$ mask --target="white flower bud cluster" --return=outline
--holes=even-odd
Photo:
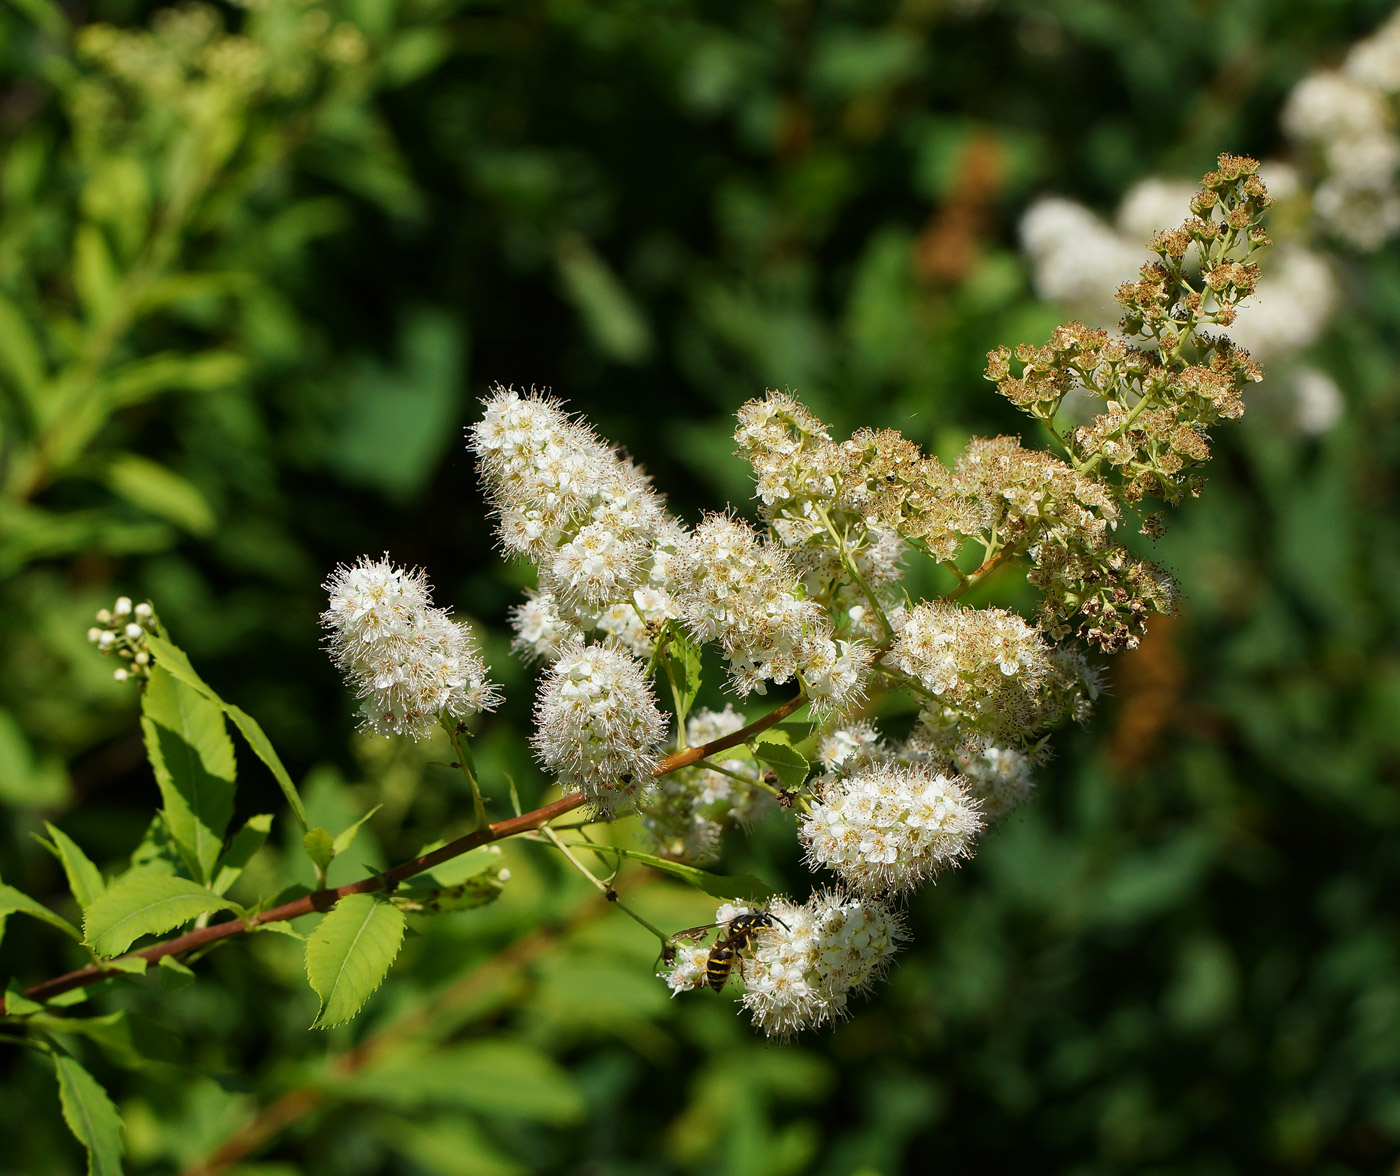
[[[476,642],[467,627],[452,620],[447,610],[432,606],[430,587],[422,570],[396,567],[386,557],[380,561],[363,557],[353,565],[340,565],[324,585],[331,599],[320,620],[329,632],[328,648],[360,702],[362,726],[378,734],[406,734],[418,741],[429,736],[443,714],[459,720],[494,708],[500,701],[499,691],[490,681]]]
[[[649,785],[658,760],[657,749],[665,735],[666,723],[658,709],[644,665],[614,643],[585,644],[575,638],[566,643],[542,679],[535,708],[536,732],[532,741],[539,758],[565,788],[581,790],[604,813],[611,812]]]
[[[927,694],[921,718],[932,731],[956,727],[994,737],[1016,738],[1033,730],[1041,723],[1042,700],[1037,696],[1054,670],[1050,648],[1037,629],[1015,614],[996,608],[973,609],[943,602],[925,602],[890,617],[898,636],[887,659],[900,671],[916,680]]]
[[[598,440],[586,426],[570,418],[554,400],[498,387],[487,401],[483,419],[468,429],[469,447],[476,456],[487,496],[497,517],[501,540],[507,550],[527,555],[540,569],[540,588],[553,594],[561,607],[593,612],[629,599],[651,570],[652,549],[658,535],[673,528],[662,499],[632,462]]]
[[[982,824],[977,805],[960,780],[926,768],[887,764],[827,784],[800,824],[799,836],[812,866],[829,868],[854,891],[867,894],[899,893],[916,887],[943,869],[971,856]]]
[[[731,776],[699,765],[681,769],[660,778],[655,791],[642,805],[643,823],[667,856],[702,866],[717,859],[724,829],[731,824],[749,825],[774,807],[769,794],[742,781],[761,781],[763,767],[750,757],[732,757],[713,761]],[[742,729],[746,718],[728,705],[720,712],[700,708],[687,720],[687,746],[700,746]]]
[[[869,990],[884,974],[907,933],[901,915],[880,901],[852,897],[838,890],[821,891],[801,906],[779,897],[770,906],[775,925],[756,932],[742,962],[743,1002],[755,1025],[770,1036],[782,1038],[844,1017],[850,997]],[[682,947],[665,979],[674,993],[703,986],[708,949],[702,946]],[[722,935],[724,924],[752,909],[725,904],[715,914]]]
[[[749,523],[714,513],[706,517],[681,547],[676,556],[677,602],[684,621],[700,642],[718,641],[729,666],[733,685],[740,694],[765,693],[767,682],[781,684],[800,678],[815,710],[829,714],[856,704],[862,696],[871,653],[862,643],[834,640],[826,613],[816,601],[807,598],[784,551],[762,541]]]
[[[978,802],[980,815],[988,825],[999,821],[1030,798],[1035,787],[1031,758],[1023,751],[978,740],[969,740],[956,750],[956,761],[969,794]]]
[[[150,602],[135,603],[127,596],[117,597],[112,609],[99,609],[95,618],[98,624],[88,629],[86,638],[103,653],[115,656],[123,662],[113,673],[115,681],[142,680],[149,677],[152,661],[147,642],[147,634],[158,631],[158,620]]]

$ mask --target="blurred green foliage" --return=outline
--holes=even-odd
[[[837,428],[890,424],[947,456],[970,434],[1020,428],[979,375],[989,346],[1042,338],[1058,315],[1031,296],[1013,225],[1028,198],[1054,189],[1105,208],[1143,174],[1199,174],[1220,150],[1278,151],[1277,110],[1290,85],[1386,16],[1389,0],[1081,0],[725,5],[673,2],[329,0],[162,13],[139,0],[12,0],[0,8],[0,797],[0,874],[72,917],[61,865],[34,840],[50,821],[111,875],[140,844],[159,792],[143,760],[136,699],[82,639],[93,612],[120,592],[150,598],[211,684],[263,723],[300,784],[311,825],[337,831],[384,804],[329,872],[333,885],[407,857],[461,826],[471,806],[458,778],[417,749],[351,737],[351,707],[317,646],[318,583],[337,561],[382,550],[430,569],[441,601],[497,625],[521,578],[494,560],[470,465],[454,437],[489,380],[553,386],[646,464],[683,514],[748,497],[746,472],[730,457],[728,413],[767,386],[792,387]],[[1205,1173],[1387,1171],[1400,1153],[1400,493],[1400,256],[1344,259],[1349,303],[1313,356],[1346,390],[1347,412],[1325,436],[1304,440],[1259,411],[1221,432],[1210,486],[1158,548],[1189,591],[1184,614],[1115,666],[1116,694],[1091,730],[1063,735],[1037,802],[985,841],[978,859],[911,903],[915,940],[890,982],[844,1026],[789,1047],[769,1046],[708,992],[673,1001],[651,975],[655,944],[529,844],[503,848],[513,878],[493,906],[414,923],[389,982],[356,1023],[315,1033],[298,940],[263,934],[213,951],[187,976],[109,982],[85,998],[98,1013],[72,1046],[119,1104],[131,1172],[351,1173],[682,1172],[867,1176],[908,1170]],[[3,1167],[17,1173],[79,1170],[51,1065],[7,1047]],[[510,702],[476,743],[497,816],[511,775],[529,804],[543,789],[524,748],[530,677],[492,636],[486,649]],[[238,812],[283,814],[233,893],[245,898],[310,865],[272,777],[241,747]],[[11,917],[0,966],[22,986],[85,962],[50,926]],[[712,917],[708,901],[633,867],[619,883],[649,918],[677,928]],[[724,868],[805,886],[789,832],[776,826],[732,847]]]

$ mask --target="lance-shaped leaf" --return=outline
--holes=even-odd
[[[302,827],[307,828],[307,822],[304,807],[289,774],[262,728],[255,720],[240,708],[224,701],[194,670],[186,654],[171,642],[155,634],[149,634],[147,640],[148,646],[157,663],[182,682],[194,689],[220,708],[234,724],[254,752],[270,770]]]
[[[64,870],[70,889],[81,907],[85,908],[106,889],[105,880],[96,866],[68,835],[50,822],[45,822],[45,827],[52,839],[52,843],[40,841],[53,851]]]
[[[88,1158],[88,1176],[122,1176],[122,1148],[120,1120],[114,1105],[100,1084],[73,1058],[64,1053],[56,1052],[51,1055],[57,1073],[61,1109],[66,1124],[86,1150]]]
[[[201,882],[209,879],[222,850],[223,838],[233,812],[235,759],[220,707],[159,664],[153,667],[142,696],[142,727],[148,756],[162,795],[164,819],[191,873]]]
[[[41,920],[81,942],[82,936],[72,924],[31,897],[11,886],[0,882],[0,921],[12,914],[25,914]]]
[[[672,625],[665,634],[662,655],[670,683],[678,726],[683,730],[689,711],[698,695],[701,685],[701,654],[699,648],[679,629]]]
[[[189,880],[177,877],[146,875],[126,877],[113,884],[85,911],[84,928],[87,943],[102,956],[115,956],[124,951],[143,934],[158,934],[172,929],[202,914],[222,909],[234,909],[234,904]]]
[[[231,840],[221,859],[211,888],[218,894],[224,894],[238,877],[256,852],[260,849],[267,839],[274,818],[272,814],[256,814],[249,818]]]
[[[306,940],[305,964],[309,983],[322,1002],[313,1027],[327,1028],[351,1020],[382,982],[398,952],[404,934],[404,915],[397,907],[368,895],[351,895],[341,899]]]

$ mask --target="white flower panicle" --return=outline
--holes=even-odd
[[[648,787],[658,760],[657,749],[665,734],[666,724],[657,706],[644,665],[613,643],[585,645],[576,638],[565,644],[541,681],[535,712],[537,730],[533,741],[538,757],[564,787],[582,791],[605,814]]]
[[[499,386],[487,400],[483,419],[468,429],[469,447],[476,457],[488,499],[498,520],[501,541],[507,550],[527,555],[540,569],[541,589],[552,592],[561,604],[588,611],[627,601],[649,571],[653,545],[660,534],[674,527],[662,500],[639,469],[562,410],[554,399],[533,394],[526,396]]]
[[[642,803],[642,821],[665,855],[701,866],[717,859],[724,829],[733,824],[747,826],[773,808],[772,798],[758,787],[743,783],[747,780],[756,785],[762,778],[762,766],[750,757],[733,757],[713,761],[731,775],[700,766],[686,767],[659,778],[655,791]],[[742,729],[747,721],[728,704],[721,713],[701,708],[688,719],[686,735],[688,747],[700,746]]]
[[[969,740],[957,749],[955,759],[969,793],[978,802],[980,815],[988,825],[999,821],[1029,799],[1035,787],[1030,756],[1022,751],[978,740]]]
[[[499,691],[488,679],[485,665],[469,628],[452,620],[447,610],[432,606],[427,578],[421,570],[396,567],[386,558],[375,561],[363,556],[356,564],[339,566],[324,585],[331,599],[320,620],[329,632],[327,647],[359,700],[363,727],[379,734],[406,734],[419,741],[428,736],[443,714],[459,720],[494,708],[500,701]]]
[[[815,1028],[846,1016],[850,996],[868,991],[884,975],[907,933],[902,917],[883,901],[853,897],[839,890],[823,890],[800,906],[784,898],[775,898],[768,909],[774,917],[773,925],[755,933],[742,960],[743,1002],[757,1028],[782,1040],[804,1029]],[[673,966],[663,976],[674,994],[704,986],[707,946],[680,946]],[[754,909],[726,904],[717,909],[718,936],[731,920]]]
[[[675,561],[677,583],[676,600],[681,616],[699,642],[718,642],[729,665],[733,686],[742,695],[766,692],[766,684],[802,680],[815,711],[828,714],[859,703],[872,653],[863,643],[834,639],[825,610],[805,594],[783,549],[764,543],[748,523],[722,514],[708,515],[679,548]]]
[[[888,658],[896,669],[916,680],[926,693],[921,719],[934,731],[958,726],[991,736],[1017,737],[1043,725],[1041,689],[1053,672],[1051,649],[1037,629],[1015,614],[996,608],[973,609],[945,602],[926,602],[892,617],[898,635]]]
[[[955,866],[972,855],[982,823],[975,800],[970,798],[962,782],[926,768],[893,764],[878,766],[841,780],[828,783],[798,829],[812,867],[829,867],[850,889],[863,894],[894,894],[914,888],[944,868]]]

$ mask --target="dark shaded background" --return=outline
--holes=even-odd
[[[360,124],[306,118],[291,148],[236,201],[196,223],[182,245],[182,269],[253,273],[266,296],[152,317],[134,327],[123,355],[229,348],[247,359],[240,376],[209,391],[181,389],[110,416],[91,454],[137,453],[187,478],[211,508],[214,526],[183,529],[87,476],[54,483],[33,501],[53,518],[96,518],[78,538],[17,551],[13,513],[0,598],[0,866],[6,879],[66,910],[60,872],[28,835],[50,819],[114,868],[139,840],[155,797],[136,731],[135,702],[81,638],[92,612],[121,592],[150,597],[207,679],[263,722],[306,792],[314,820],[336,829],[382,799],[358,861],[398,861],[465,818],[466,800],[421,751],[353,738],[349,704],[318,646],[319,583],[336,562],[383,550],[429,569],[441,602],[497,628],[524,578],[496,560],[459,431],[491,381],[551,387],[646,464],[682,515],[748,498],[745,469],[727,455],[733,409],[767,387],[790,387],[838,429],[893,425],[946,457],[969,435],[1022,427],[980,375],[988,347],[1043,337],[1060,312],[1035,301],[1015,245],[1015,221],[1032,196],[1053,190],[1105,209],[1143,175],[1199,175],[1221,150],[1284,154],[1277,113],[1289,87],[1387,16],[1388,4],[1316,0],[1064,0],[1058,3],[425,3],[349,0],[325,7],[363,28],[376,66],[353,105]],[[1394,249],[1340,258],[1347,305],[1312,356],[1346,391],[1346,413],[1324,436],[1304,439],[1263,411],[1220,431],[1210,485],[1158,547],[1187,589],[1184,611],[1113,666],[1114,693],[1089,731],[1064,732],[1035,803],[985,840],[977,860],[910,903],[916,938],[890,983],[838,1029],[775,1048],[708,993],[670,1002],[650,973],[654,946],[529,847],[507,848],[515,880],[497,907],[422,927],[364,1016],[351,1027],[315,1035],[296,942],[268,935],[215,952],[180,994],[134,984],[92,994],[98,1010],[128,1008],[178,1030],[177,1066],[125,1069],[110,1049],[88,1059],[123,1109],[132,1172],[200,1171],[218,1153],[247,1174],[786,1172],[1365,1173],[1394,1171],[1400,1150],[1400,961],[1397,956],[1400,551],[1396,486],[1400,266]],[[65,257],[85,164],[67,152],[63,35],[40,33],[30,4],[0,11],[0,292],[57,321],[75,302]],[[8,1049],[0,1171],[79,1171],[46,1069]],[[480,741],[485,775],[513,772],[527,801],[543,789],[521,748],[531,687],[497,635],[487,650],[511,701]],[[10,921],[0,969],[27,984],[82,962],[41,925]],[[732,846],[723,866],[806,887],[788,832],[775,826]],[[637,902],[676,926],[703,920],[705,904],[638,875]],[[18,144],[39,142],[53,170],[29,195],[3,186]],[[240,815],[280,807],[273,783],[244,754]],[[140,25],[151,6],[102,0],[67,17]],[[282,828],[260,882],[306,870]],[[7,451],[25,445],[22,423],[6,411]]]

